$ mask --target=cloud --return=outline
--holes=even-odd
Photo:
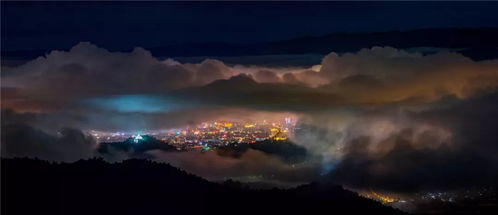
[[[12,68],[4,67],[2,74],[2,85],[18,88],[19,98],[15,101],[5,99],[5,107],[27,108],[34,105],[38,102],[42,103],[68,101],[77,98],[118,94],[132,94],[164,92],[169,90],[193,86],[200,86],[219,79],[225,79],[231,77],[233,72],[231,68],[219,61],[208,59],[198,64],[181,64],[170,59],[162,61],[153,57],[150,52],[140,48],[135,48],[131,53],[111,52],[88,43],[79,43],[67,52],[61,51],[52,51],[44,57],[40,57],[21,66]]]
[[[277,157],[267,154],[257,150],[249,149],[238,158],[222,156],[213,151],[207,152],[183,152],[179,153],[169,152],[158,152],[160,151],[150,152],[160,161],[169,163],[172,165],[193,173],[207,178],[211,180],[224,180],[230,178],[248,182],[269,182],[281,185],[294,185],[311,181],[315,179],[319,176],[319,162],[309,162],[293,164],[286,163]]]
[[[267,145],[255,149],[247,148],[242,151],[238,157],[227,156],[216,151],[204,152],[165,152],[175,149],[157,142],[152,142],[145,146],[126,148],[130,146],[104,145],[91,136],[80,130],[72,128],[59,128],[55,126],[42,130],[33,126],[47,125],[60,119],[50,119],[54,116],[42,114],[21,114],[10,111],[5,111],[1,114],[7,118],[2,119],[1,153],[3,158],[20,157],[38,158],[45,160],[70,162],[95,157],[101,157],[109,161],[114,162],[132,158],[143,158],[168,163],[211,180],[224,180],[231,178],[248,182],[264,182],[284,186],[294,185],[314,180],[319,176],[320,160],[305,160],[306,150],[291,144],[274,147]],[[257,113],[248,118],[258,117]],[[293,154],[284,154],[289,152]]]
[[[222,105],[257,106],[264,109],[266,105],[276,107],[297,106],[319,107],[379,105],[401,103],[428,103],[436,101],[446,96],[455,96],[462,99],[484,91],[494,90],[498,85],[498,60],[493,60],[476,62],[459,54],[446,52],[427,55],[403,51],[388,47],[375,47],[341,55],[332,52],[324,58],[321,64],[308,68],[283,67],[275,68],[237,65],[229,66],[218,60],[208,59],[196,64],[187,63],[183,64],[170,59],[158,60],[147,51],[141,48],[135,48],[131,53],[111,52],[88,43],[80,43],[67,52],[53,51],[47,55],[17,67],[3,67],[2,84],[5,90],[2,94],[2,107],[28,111],[39,111],[82,108],[79,100],[117,95],[172,94],[181,94],[175,102],[182,102],[185,96],[208,103],[214,103]],[[231,80],[235,83],[213,89],[210,85],[217,81],[230,79],[244,74],[256,82]],[[233,98],[234,92],[241,93],[238,100]],[[196,92],[190,88],[199,88]]]
[[[347,54],[341,56],[331,53],[323,59],[320,74],[331,81],[332,88],[336,88],[340,92],[346,92],[360,101],[376,103],[381,102],[393,102],[413,99],[432,102],[449,95],[455,96],[459,98],[466,98],[480,91],[496,89],[498,85],[498,60],[476,62],[459,54],[446,52],[427,55],[407,52],[387,47],[375,47],[370,49],[363,49],[357,53]],[[368,93],[363,92],[368,89]]]
[[[257,82],[264,83],[277,83],[281,81],[280,77],[275,73],[271,71],[265,70],[260,70],[254,74],[254,78]]]
[[[363,125],[348,129],[349,134],[342,146],[340,159],[333,163],[333,168],[327,177],[332,181],[358,188],[386,190],[404,192],[459,189],[484,186],[495,186],[498,178],[498,160],[495,155],[498,151],[496,139],[492,131],[496,129],[496,124],[493,120],[498,114],[496,101],[498,98],[495,92],[464,101],[444,101],[452,105],[445,104],[433,109],[414,112],[407,111],[404,115],[407,121],[388,125],[378,120],[370,120]],[[366,133],[357,129],[372,129],[376,132]]]
[[[26,157],[37,158],[46,160],[67,161],[75,161],[81,159],[93,157],[95,148],[97,144],[95,139],[91,136],[87,135],[76,129],[68,128],[61,129],[57,135],[51,135],[25,124],[9,124],[7,125],[2,125],[2,157]]]
[[[386,104],[404,102],[428,103],[436,101],[446,96],[454,96],[462,99],[484,91],[494,90],[498,85],[498,61],[494,60],[477,62],[456,53],[444,52],[427,55],[407,52],[388,47],[374,47],[370,49],[363,49],[356,53],[350,53],[342,55],[331,53],[322,59],[321,68],[283,75],[282,79],[290,83],[302,83],[315,88],[313,94],[318,95],[323,95],[322,100],[338,100],[332,104],[355,105]]]
[[[487,92],[496,90],[498,86],[498,60],[493,60],[476,62],[459,54],[453,53],[439,53],[428,55],[407,52],[387,47],[376,47],[369,49],[364,49],[358,52],[341,55],[332,52],[324,58],[321,65],[310,69],[298,72],[279,73],[263,70],[245,76],[241,75],[235,76],[227,80],[219,80],[203,86],[175,91],[182,97],[202,102],[200,103],[245,107],[278,111],[308,111],[327,110],[346,107],[367,108],[375,106],[410,105],[429,105],[447,97],[455,97],[459,99],[464,99]]]
[[[331,53],[323,59],[321,65],[308,68],[227,65],[218,60],[206,60],[197,64],[181,63],[171,60],[158,60],[145,50],[138,48],[129,53],[109,52],[88,43],[82,43],[67,52],[55,51],[19,67],[5,68],[2,72],[2,108],[12,108],[15,112],[2,111],[2,135],[7,131],[27,135],[1,136],[10,140],[25,137],[41,138],[48,147],[66,141],[55,135],[45,135],[39,132],[53,133],[67,126],[83,129],[143,131],[185,126],[211,120],[233,120],[250,121],[288,116],[298,117],[301,123],[293,141],[304,147],[322,162],[322,166],[310,165],[293,175],[291,166],[277,158],[251,150],[238,159],[210,154],[149,154],[155,158],[182,166],[206,177],[221,178],[226,176],[243,177],[278,172],[282,175],[297,177],[296,181],[308,179],[318,171],[334,181],[356,187],[408,191],[438,187],[451,187],[488,184],[495,178],[498,150],[493,136],[496,125],[496,91],[498,84],[498,60],[474,61],[459,54],[446,52],[426,55],[385,47],[376,47],[342,55]],[[37,150],[42,157],[61,156],[52,147]],[[27,124],[31,127],[4,127],[11,124]],[[81,143],[85,143],[81,135],[69,135]],[[27,148],[40,146],[26,140]],[[11,146],[12,151],[21,153],[24,149]],[[130,156],[123,153],[122,158]]]
[[[359,188],[388,190],[392,191],[411,192],[437,190],[446,190],[467,188],[479,186],[495,186],[497,176],[496,159],[491,159],[487,156],[482,156],[472,151],[467,151],[469,146],[454,147],[443,145],[434,149],[426,148],[416,148],[420,144],[430,144],[434,137],[426,137],[418,141],[411,139],[414,130],[407,129],[393,134],[388,138],[393,141],[392,146],[386,153],[379,156],[373,155],[368,149],[372,144],[371,139],[367,136],[356,138],[346,145],[346,154],[329,175],[335,182]]]
[[[397,108],[387,111],[361,110],[360,111],[342,110],[333,111],[326,113],[308,114],[300,118],[300,123],[297,127],[299,128],[291,140],[304,146],[316,155],[321,155],[324,163],[323,170],[324,174],[334,170],[337,164],[341,162],[344,158],[348,156],[348,149],[359,139],[368,139],[368,142],[364,144],[360,147],[366,155],[374,157],[381,157],[388,153],[395,147],[396,143],[394,135],[400,132],[410,130],[405,136],[411,142],[413,147],[417,149],[436,149],[444,145],[451,145],[453,141],[452,131],[443,126],[434,125],[423,120],[417,120],[409,116],[410,111]]]

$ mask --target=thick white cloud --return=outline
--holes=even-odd
[[[111,52],[88,43],[80,43],[68,51],[52,51],[44,57],[40,57],[21,66],[12,68],[3,68],[2,83],[4,87],[18,87],[23,94],[31,98],[40,96],[48,100],[65,98],[101,95],[137,93],[157,93],[187,87],[204,85],[216,80],[230,78],[233,74],[233,70],[222,62],[215,60],[207,59],[198,64],[181,64],[170,59],[162,61],[152,56],[150,52],[140,48],[135,48],[131,53]]]
[[[85,134],[79,130],[70,128],[61,129],[56,135],[49,134],[25,124],[11,124],[7,125],[2,125],[1,146],[2,149],[1,154],[2,157],[23,157],[40,158],[38,159],[72,162],[81,159],[86,159],[95,156],[94,150],[97,146],[97,141],[91,136]]]
[[[42,110],[48,107],[67,108],[68,102],[87,97],[128,94],[164,93],[183,88],[204,86],[216,80],[225,79],[241,74],[248,74],[256,81],[262,83],[274,83],[276,88],[282,87],[277,83],[294,84],[316,88],[314,92],[308,89],[306,101],[313,97],[310,93],[326,100],[335,100],[330,104],[355,105],[363,105],[405,102],[433,102],[445,96],[465,98],[482,91],[497,89],[498,83],[498,60],[476,62],[457,53],[440,53],[428,55],[407,52],[388,47],[376,47],[342,55],[331,53],[322,59],[322,64],[307,68],[286,67],[272,68],[255,66],[229,66],[218,60],[207,59],[197,64],[183,64],[170,59],[158,60],[147,51],[139,47],[128,53],[110,52],[89,43],[80,43],[67,52],[56,51],[17,67],[10,68],[4,67],[2,73],[2,85],[5,90],[3,94],[3,107],[20,109]]]
[[[332,166],[336,163],[341,161],[348,152],[346,149],[352,145],[358,144],[358,140],[366,139],[362,143],[361,147],[365,154],[374,157],[382,157],[389,153],[396,145],[397,137],[402,135],[415,150],[436,150],[442,146],[451,146],[453,143],[453,136],[451,130],[443,126],[431,124],[423,120],[416,120],[409,116],[409,111],[400,109],[393,112],[372,113],[353,111],[341,111],[339,110],[327,113],[302,115],[300,119],[300,129],[292,139],[292,141],[302,145],[315,154],[322,156],[324,163],[328,163]]]
[[[423,171],[415,162],[407,161],[407,168],[402,168],[397,156],[417,155],[411,160],[434,161],[447,158],[453,162],[469,151],[482,171],[495,170],[495,158],[491,138],[483,138],[495,128],[494,122],[486,123],[487,115],[496,115],[496,109],[491,102],[480,105],[478,111],[490,111],[475,121],[475,113],[450,123],[445,120],[462,114],[456,109],[440,116],[444,118],[435,120],[430,117],[417,118],[417,113],[431,112],[438,108],[469,100],[472,108],[472,99],[483,93],[496,91],[498,84],[498,60],[474,61],[456,53],[439,53],[428,55],[407,52],[387,47],[376,47],[342,55],[331,53],[323,59],[322,64],[309,68],[272,68],[257,66],[229,66],[218,60],[206,60],[197,64],[184,64],[171,60],[158,60],[145,50],[138,48],[129,53],[111,52],[87,43],[81,43],[67,52],[55,51],[19,67],[2,68],[2,106],[20,111],[33,110],[47,113],[22,116],[19,122],[41,129],[52,127],[56,130],[65,125],[86,129],[92,128],[106,130],[143,130],[182,126],[207,120],[230,119],[251,120],[292,115],[300,117],[300,121],[304,124],[293,140],[324,160],[323,170],[340,169],[337,178],[352,181],[356,178],[366,178],[373,175],[382,179],[390,179],[388,173],[401,168],[408,171],[413,168]],[[198,156],[164,155],[163,161],[171,162],[197,173],[214,178],[224,177],[225,171],[238,178],[257,174],[263,160],[267,163],[267,173],[280,170],[282,175],[292,174],[292,167],[260,153],[250,152],[241,160],[210,155],[200,156],[203,162],[191,164]],[[134,107],[129,107],[127,112],[90,108],[77,102],[87,99],[102,98],[120,98],[113,95],[150,94],[164,93],[169,100],[162,100],[159,105],[167,107],[186,101],[187,106],[168,111],[155,107],[148,108],[149,112],[141,112]],[[41,135],[48,147],[59,144],[68,146],[66,139],[42,135],[32,129],[27,129],[32,136]],[[74,131],[70,136],[77,139],[79,146],[91,147],[92,141]],[[250,75],[219,82],[214,86],[203,87],[219,79],[227,79],[240,74]],[[348,170],[357,168],[364,173],[365,177],[357,177]],[[55,152],[49,147],[40,156],[50,157]],[[442,162],[433,172],[444,170],[447,164]],[[24,145],[11,149],[22,154]],[[314,173],[314,167],[304,166],[303,170]],[[210,170],[205,163],[221,166]],[[28,147],[40,147],[30,141]],[[370,186],[357,182],[353,185]],[[478,150],[474,149],[475,144],[482,148]],[[71,157],[82,156],[76,152]],[[460,130],[455,124],[465,128]]]
[[[446,52],[423,56],[417,53],[410,53],[388,47],[374,47],[370,49],[363,49],[357,53],[346,54],[339,56],[334,53],[327,55],[322,62],[322,68],[316,75],[329,81],[329,89],[343,95],[347,95],[353,100],[363,103],[387,103],[401,101],[412,100],[428,102],[437,100],[444,96],[454,96],[460,98],[465,98],[481,91],[497,89],[498,85],[498,60],[476,62],[459,54]]]

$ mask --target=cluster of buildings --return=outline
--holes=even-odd
[[[147,134],[182,149],[205,149],[206,147],[221,146],[230,144],[247,143],[254,143],[267,140],[280,141],[287,140],[294,132],[296,125],[296,120],[288,117],[279,122],[269,122],[265,120],[258,122],[253,122],[249,123],[245,122],[218,121],[208,122],[204,122],[198,125],[190,126],[178,129],[171,129],[153,132],[147,132]],[[90,134],[94,136],[99,142],[119,142],[138,135],[138,134],[123,132],[100,132],[92,130]]]

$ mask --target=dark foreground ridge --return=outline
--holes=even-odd
[[[305,185],[291,189],[254,190],[247,188],[236,182],[228,181],[222,184],[213,183],[166,164],[134,159],[112,164],[99,159],[83,160],[72,163],[50,163],[45,161],[28,159],[2,159],[1,167],[2,199],[2,214],[154,214],[317,214],[326,212],[332,214],[403,214],[403,212],[359,196],[338,186],[328,186],[316,184]]]

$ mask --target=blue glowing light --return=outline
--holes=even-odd
[[[82,103],[101,109],[122,112],[144,112],[146,113],[163,112],[171,111],[188,107],[191,105],[168,96],[148,95],[121,95],[117,96],[104,97],[85,99]]]
[[[335,170],[337,164],[335,163],[337,162],[328,162],[324,164],[323,163],[322,169],[320,175],[322,175],[322,176],[327,174]]]

